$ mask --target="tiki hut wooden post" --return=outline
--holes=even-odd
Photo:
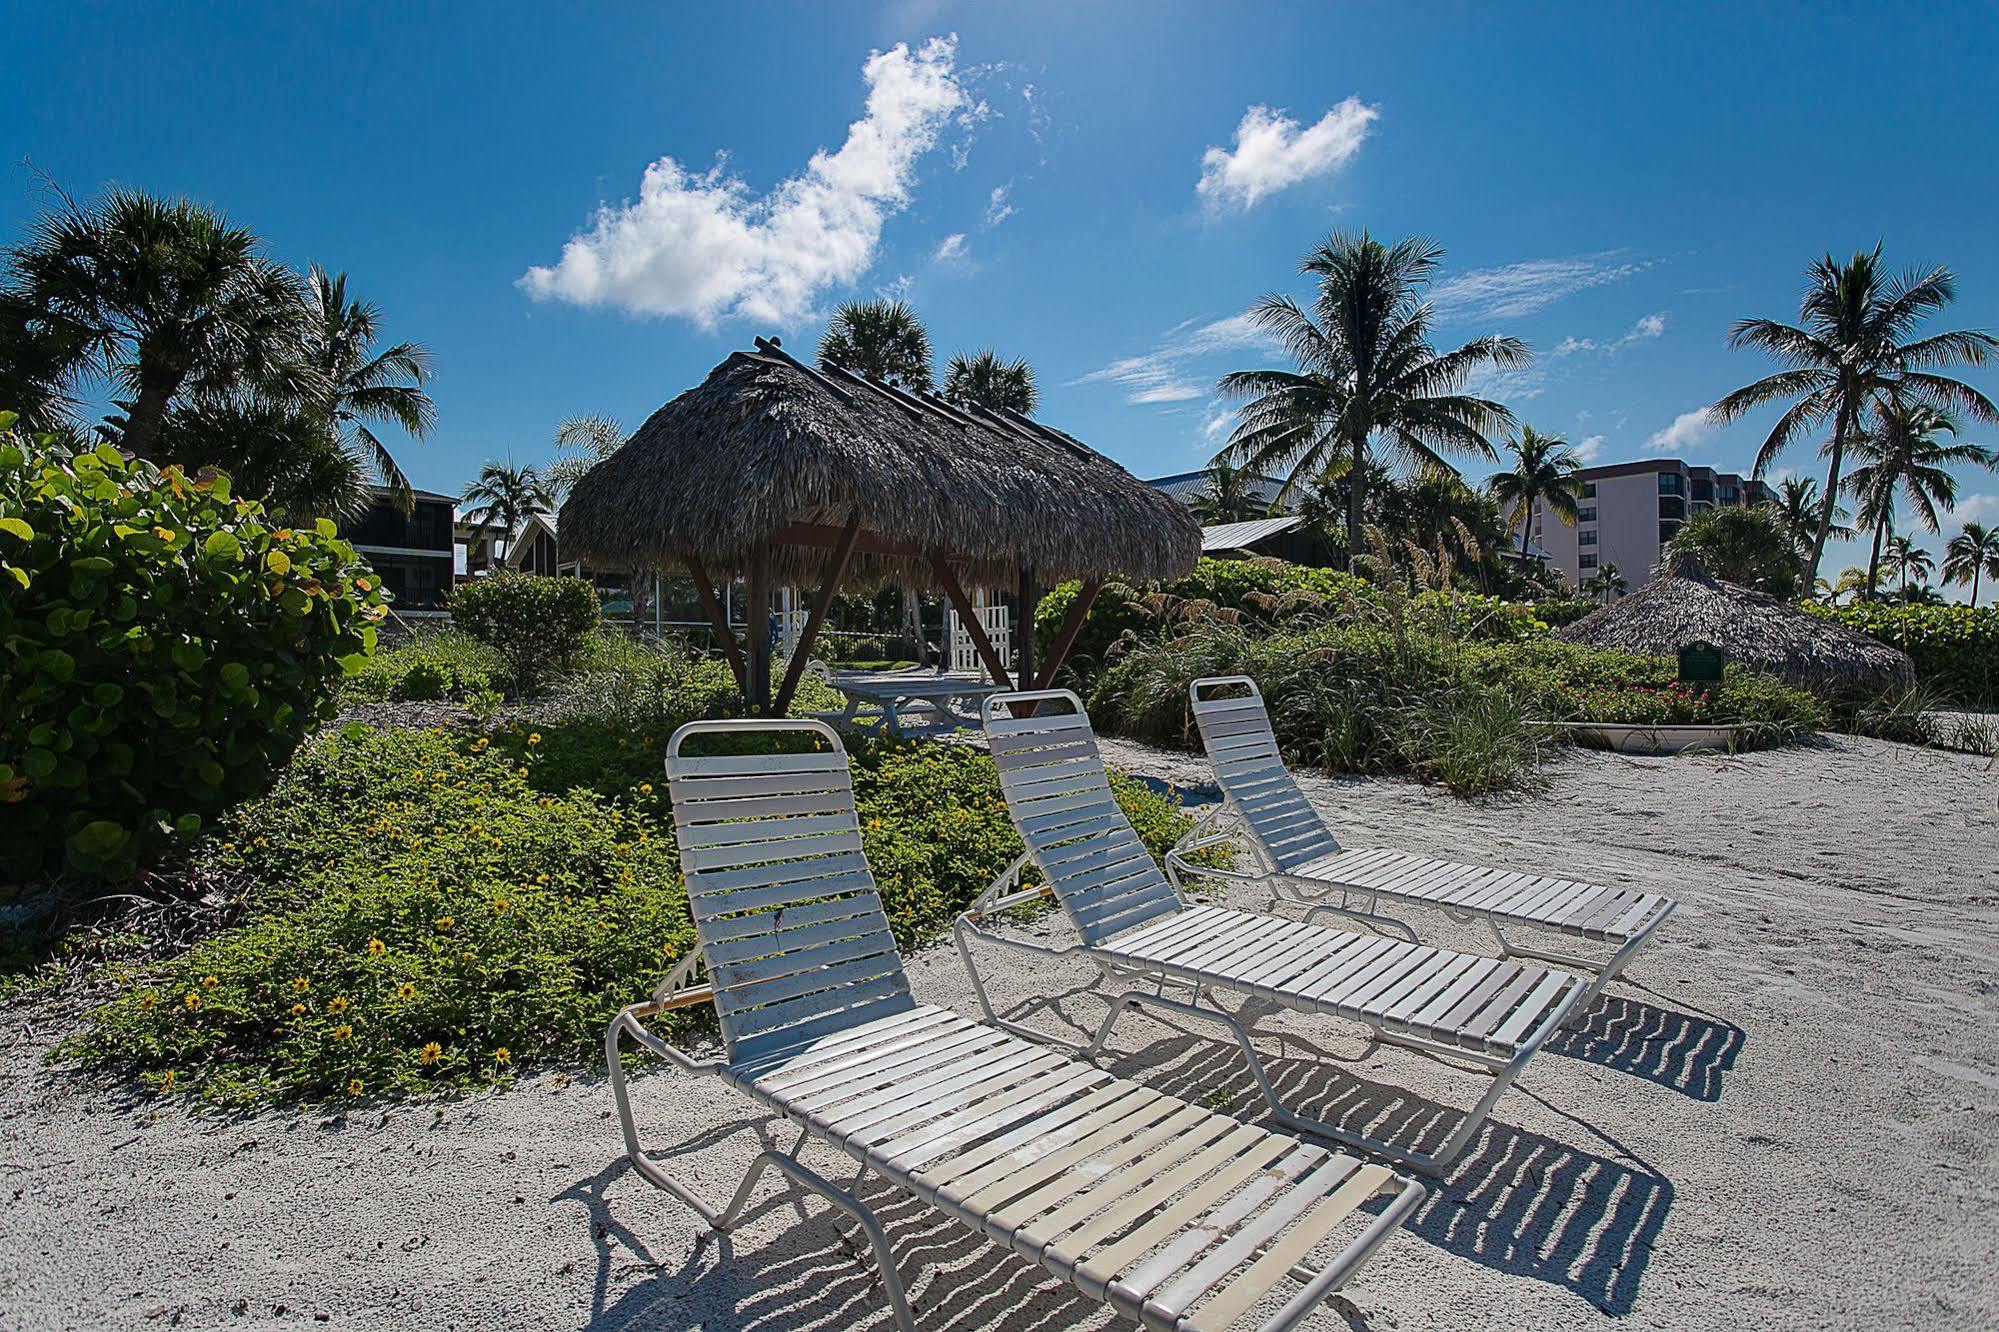
[[[841,586],[868,588],[905,584],[942,592],[953,603],[993,681],[1024,686],[1053,680],[1098,589],[1114,573],[1141,580],[1175,577],[1191,570],[1199,556],[1200,530],[1181,505],[1074,438],[1016,413],[959,408],[927,393],[910,393],[845,371],[822,371],[793,359],[775,339],[756,339],[756,351],[732,354],[701,383],[656,411],[620,450],[591,469],[572,491],[559,519],[566,547],[580,559],[636,567],[686,567],[723,655],[737,674],[750,710],[775,714],[791,705],[811,647]],[[818,587],[797,654],[773,686],[770,604],[774,586]],[[1020,642],[1011,676],[970,603],[966,587],[1019,588]],[[1043,587],[1070,580],[1084,584],[1044,658],[1033,645],[1033,611]],[[717,594],[717,579],[748,582],[747,642],[738,643]]]

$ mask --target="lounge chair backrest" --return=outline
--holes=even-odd
[[[1238,808],[1254,841],[1284,871],[1341,849],[1340,844],[1294,781],[1285,764],[1259,689],[1248,676],[1198,678],[1189,686],[1194,715],[1219,786]],[[1203,698],[1232,688],[1238,691],[1228,696]]]
[[[782,721],[699,721],[682,726],[670,739],[666,761],[672,811],[692,914],[730,1058],[735,1063],[799,1044],[914,1004],[862,845],[847,757],[837,735],[822,722]],[[682,755],[683,744],[697,735],[768,735],[803,732],[820,737],[828,747],[811,752],[695,757]]]
[[[1116,801],[1087,715],[1074,692],[1063,690],[997,694],[982,701],[982,717],[1012,819],[1033,859],[1087,945],[1179,908],[1183,904]]]

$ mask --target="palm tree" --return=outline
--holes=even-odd
[[[1623,576],[1614,563],[1604,563],[1584,585],[1584,591],[1608,604],[1615,596],[1621,595],[1628,590],[1628,580]]]
[[[1489,491],[1512,513],[1521,518],[1520,552],[1523,560],[1527,557],[1535,504],[1544,503],[1549,513],[1569,526],[1577,522],[1584,485],[1578,474],[1581,465],[1568,441],[1540,434],[1530,426],[1522,426],[1519,439],[1506,443],[1515,460],[1512,469],[1496,473],[1487,481]]]
[[[1977,606],[1981,575],[1999,578],[1999,528],[1990,528],[1973,521],[1967,521],[1960,532],[1946,543],[1942,573],[1945,581],[1956,584],[1969,583],[1971,588],[1971,607]]]
[[[954,403],[1031,415],[1038,404],[1038,392],[1033,371],[1024,358],[1005,363],[988,347],[969,357],[961,353],[953,355],[947,363],[941,396]]]
[[[420,441],[435,422],[436,408],[423,387],[430,374],[430,352],[421,344],[405,341],[374,351],[380,315],[377,305],[348,298],[345,272],[331,275],[314,263],[308,276],[303,339],[303,358],[318,377],[318,393],[310,408],[324,421],[343,449],[370,464],[406,515],[414,503],[408,478],[368,423],[393,423]]]
[[[317,377],[299,355],[304,293],[295,273],[264,257],[257,238],[219,213],[187,200],[116,189],[92,207],[68,201],[34,221],[24,242],[10,252],[9,296],[28,310],[64,353],[55,381],[66,389],[92,379],[106,380],[128,405],[122,443],[137,455],[152,457],[169,407],[186,392],[222,395],[252,389],[279,399],[311,400]]]
[[[933,378],[930,339],[923,325],[906,302],[883,300],[843,303],[835,312],[819,342],[818,359],[822,368],[848,370],[909,391],[930,392]]]
[[[1854,441],[1855,456],[1866,460],[1849,475],[1846,485],[1859,499],[1861,520],[1873,528],[1873,545],[1869,566],[1868,599],[1875,595],[1883,540],[1893,532],[1896,514],[1905,498],[1919,525],[1931,533],[1940,533],[1939,508],[1947,512],[1954,506],[1958,483],[1947,467],[1955,465],[1999,466],[1999,455],[1977,444],[1941,442],[1939,435],[1957,435],[1957,423],[1943,411],[1893,395],[1877,405],[1874,427]]]
[[[1367,461],[1379,451],[1413,471],[1451,471],[1439,450],[1493,458],[1486,434],[1512,424],[1511,414],[1500,404],[1461,392],[1469,373],[1483,365],[1510,367],[1525,364],[1531,353],[1518,338],[1488,336],[1441,355],[1429,342],[1431,310],[1420,298],[1442,257],[1442,250],[1426,239],[1412,237],[1387,248],[1365,233],[1335,233],[1302,260],[1299,271],[1318,278],[1318,290],[1310,316],[1287,296],[1267,295],[1251,311],[1256,326],[1279,337],[1298,368],[1239,371],[1223,376],[1217,389],[1232,398],[1249,400],[1228,443],[1215,458],[1265,473],[1286,471],[1285,499],[1299,484],[1333,474],[1350,474],[1344,544],[1349,565],[1360,549]]]
[[[483,466],[477,480],[466,489],[461,498],[464,503],[474,506],[464,514],[467,521],[478,523],[483,535],[498,527],[511,541],[530,515],[553,508],[553,501],[545,482],[533,466],[518,467],[510,460],[504,464],[489,462]]]
[[[1911,579],[1920,584],[1926,583],[1935,567],[1934,557],[1925,549],[1914,544],[1912,539],[1904,534],[1887,538],[1884,554],[1888,570],[1899,578],[1901,595],[1904,601],[1909,600]]]
[[[606,416],[588,414],[564,419],[557,428],[553,439],[559,456],[543,470],[542,477],[554,497],[555,507],[565,500],[583,475],[626,443],[630,437],[619,421]]]
[[[1944,410],[1955,408],[1982,421],[1999,421],[1999,410],[1984,394],[1961,381],[1934,371],[1959,364],[1982,365],[1999,341],[1982,330],[1942,332],[1911,340],[1919,324],[1955,299],[1954,275],[1944,266],[1891,278],[1883,271],[1879,244],[1870,252],[1858,252],[1843,266],[1828,253],[1810,265],[1798,326],[1765,319],[1742,319],[1731,329],[1730,346],[1762,348],[1787,367],[1727,395],[1709,410],[1714,421],[1725,424],[1768,402],[1791,401],[1759,449],[1753,471],[1760,476],[1792,442],[1830,419],[1832,428],[1818,524],[1808,557],[1807,584],[1814,580],[1833,524],[1844,459],[1869,406],[1896,388],[1915,401]]]
[[[1198,521],[1205,525],[1225,524],[1242,520],[1257,509],[1253,474],[1225,463],[1217,463],[1209,469],[1205,485],[1189,506]]]
[[[1734,505],[1699,510],[1678,528],[1662,552],[1662,559],[1681,553],[1693,553],[1712,576],[1788,599],[1799,590],[1802,560],[1772,505]]]
[[[1824,579],[1816,580],[1815,587],[1826,588],[1828,597],[1836,602],[1841,595],[1857,597],[1865,593],[1867,586],[1867,572],[1857,566],[1850,566],[1842,570],[1837,583],[1828,588]]]
[[[1815,537],[1820,514],[1819,486],[1817,480],[1806,477],[1788,477],[1782,482],[1775,504],[1777,516],[1797,547],[1801,558],[1807,554]],[[1845,541],[1855,535],[1855,530],[1844,521],[1851,516],[1845,506],[1835,505],[1833,526],[1829,530],[1829,537]]]

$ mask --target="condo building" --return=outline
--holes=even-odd
[[[1633,592],[1650,581],[1665,545],[1686,519],[1703,509],[1770,502],[1772,493],[1763,482],[1674,459],[1651,459],[1586,468],[1577,474],[1584,487],[1577,521],[1573,526],[1548,513],[1544,503],[1537,503],[1532,524],[1532,544],[1547,553],[1547,566],[1563,575],[1573,587],[1585,583],[1605,565],[1613,565]]]

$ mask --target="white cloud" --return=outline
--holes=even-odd
[[[1627,333],[1616,339],[1606,342],[1588,338],[1567,337],[1552,350],[1551,356],[1563,357],[1585,352],[1600,352],[1614,354],[1637,342],[1657,339],[1663,335],[1667,323],[1664,311],[1642,317]]]
[[[1356,154],[1380,112],[1378,105],[1368,105],[1351,95],[1307,129],[1280,111],[1261,105],[1248,107],[1234,132],[1234,151],[1212,146],[1205,151],[1196,192],[1211,212],[1230,206],[1245,211],[1269,195],[1299,182],[1338,171]]]
[[[1218,446],[1221,439],[1232,431],[1237,421],[1237,410],[1232,404],[1220,399],[1213,399],[1204,412],[1200,427],[1203,439],[1213,446]]]
[[[1576,292],[1620,281],[1652,266],[1655,261],[1626,260],[1613,253],[1527,261],[1470,271],[1442,280],[1431,290],[1432,303],[1439,312],[1458,319],[1511,318],[1523,317]],[[1665,327],[1661,314],[1659,329]]]
[[[742,317],[791,325],[806,317],[820,292],[858,280],[874,262],[884,221],[908,206],[920,161],[955,120],[966,123],[981,114],[954,69],[955,38],[931,38],[913,52],[904,43],[871,55],[861,70],[868,90],[864,115],[852,123],[838,151],[816,151],[805,168],[760,197],[729,170],[725,154],[706,172],[691,171],[667,155],[646,167],[638,200],[599,208],[589,227],[569,239],[556,265],[531,268],[518,282],[533,298],[619,308],[633,314],[683,317],[709,328],[723,317]]]
[[[984,216],[983,229],[990,229],[999,225],[1014,213],[1015,209],[1008,201],[1011,183],[994,188],[990,193],[988,207]]]
[[[1602,434],[1595,434],[1584,437],[1574,448],[1576,460],[1585,465],[1593,464],[1601,455],[1602,448],[1606,441],[1606,436]]]
[[[1647,441],[1648,447],[1674,451],[1690,450],[1706,442],[1716,430],[1705,406],[1678,415],[1670,425],[1652,434]]]
[[[1959,525],[1966,521],[1976,521],[1988,524],[1999,520],[1999,494],[1966,494],[1958,497],[1950,518]]]
[[[1534,399],[1545,392],[1548,377],[1544,367],[1531,363],[1525,366],[1504,368],[1484,365],[1474,368],[1467,377],[1462,391],[1467,394],[1507,404]]]
[[[935,249],[932,256],[933,262],[942,263],[963,258],[967,250],[965,234],[961,233],[952,233],[944,238]]]
[[[1196,384],[1189,361],[1226,352],[1254,349],[1266,352],[1277,350],[1277,341],[1257,328],[1248,312],[1208,322],[1188,321],[1168,331],[1158,347],[1140,355],[1120,359],[1069,382],[1073,385],[1107,382],[1123,387],[1127,404],[1155,404],[1188,401],[1209,395],[1213,377]]]

